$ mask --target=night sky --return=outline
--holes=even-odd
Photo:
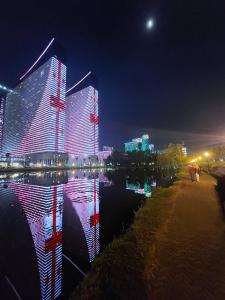
[[[189,148],[194,149],[212,143],[225,142],[225,6],[224,1],[191,0],[187,1],[144,1],[140,0],[100,1],[36,1],[5,1],[1,3],[0,22],[1,45],[0,50],[0,83],[13,87],[18,82],[18,78],[30,67],[54,36],[67,50],[68,88],[72,85],[91,69],[99,80],[100,106],[100,144],[122,148],[125,141],[147,132],[159,149],[169,142],[185,142]],[[146,23],[149,17],[154,17],[155,27],[149,32],[146,28]]]

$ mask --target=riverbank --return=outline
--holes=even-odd
[[[134,222],[126,233],[119,238],[115,239],[95,261],[92,266],[90,271],[84,280],[74,292],[71,299],[122,299],[147,299],[151,292],[151,281],[154,276],[156,264],[156,250],[155,245],[156,241],[167,228],[167,222],[170,218],[174,206],[176,194],[181,189],[181,182],[179,181],[169,188],[161,188],[156,191],[152,198],[148,198],[142,208],[141,207],[135,215]]]
[[[225,267],[225,239],[224,234],[225,230],[224,211],[221,201],[215,189],[216,179],[206,174],[202,173],[200,176],[200,182],[191,182],[187,176],[182,179],[182,189],[177,193],[176,200],[172,216],[168,223],[168,233],[162,235],[156,246],[158,250],[157,261],[158,269],[152,281],[152,290],[151,299],[225,299],[225,275],[224,271]]]

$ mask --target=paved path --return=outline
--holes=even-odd
[[[178,193],[172,217],[168,225],[168,230],[161,238],[159,244],[158,258],[159,268],[156,274],[156,278],[153,282],[153,299],[194,299],[199,300],[204,299],[225,299],[225,224],[224,219],[215,188],[216,180],[208,175],[201,175],[200,182],[191,182],[187,177],[183,181],[181,191]]]

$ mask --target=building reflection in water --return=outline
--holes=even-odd
[[[147,179],[143,182],[139,181],[134,181],[126,180],[126,188],[127,190],[131,190],[138,194],[141,194],[146,196],[147,197],[151,197],[152,193],[152,191],[156,186],[156,181],[154,180],[149,179],[151,178],[145,178]]]
[[[72,211],[68,209],[68,211],[65,215],[65,220],[67,215],[76,214],[78,217],[80,224],[75,224],[72,222],[67,226],[66,220],[64,221],[65,227],[65,250],[69,247],[69,252],[77,259],[83,263],[83,265],[87,265],[87,263],[92,262],[97,254],[99,253],[99,179],[96,175],[89,172],[78,171],[76,174],[72,174],[72,176],[69,176],[68,183],[64,187],[65,203],[65,207],[71,207]],[[86,243],[82,249],[81,244],[77,252],[76,249],[76,240],[81,240],[83,234],[84,234]],[[77,231],[77,228],[81,228],[81,230]],[[70,201],[70,204],[65,202]],[[80,255],[77,255],[79,251]]]
[[[31,299],[56,299],[62,292],[62,269],[63,257],[75,258],[79,259],[80,257],[91,263],[99,252],[99,178],[90,172],[85,173],[77,171],[68,173],[64,172],[35,173],[27,175],[21,174],[12,175],[8,178],[1,181],[1,198],[6,193],[13,193],[20,205],[27,221],[32,238],[36,256],[35,260],[38,267],[39,275],[39,292],[34,295],[30,294]],[[12,282],[15,289],[22,299],[29,292],[20,285],[20,281]],[[79,226],[72,226],[71,216],[75,216],[76,222]],[[17,275],[23,277],[23,270],[13,270]],[[80,244],[75,238],[79,236],[82,240]],[[85,251],[81,251],[82,245]],[[7,275],[7,265],[5,273]],[[16,217],[21,218],[18,214]],[[65,250],[66,256],[63,255]],[[62,224],[70,224],[68,226]]]
[[[62,218],[63,196],[63,183],[65,183],[65,178],[53,173],[51,176],[47,176],[48,174],[37,173],[39,174],[32,174],[24,177],[24,183],[15,181],[9,182],[8,187],[10,189],[14,192],[24,211],[30,228],[35,248],[38,265],[40,279],[41,299],[56,299],[61,293],[61,284],[62,280],[61,276],[62,272]]]

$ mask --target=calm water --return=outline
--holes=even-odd
[[[159,176],[144,172],[118,172],[109,171],[105,173],[98,170],[78,170],[68,172],[64,171],[58,172],[7,174],[0,175],[0,236],[1,240],[0,247],[0,300],[25,299],[29,300],[42,299],[67,299],[75,286],[82,280],[89,268],[91,263],[113,238],[125,230],[132,220],[135,211],[145,201],[151,201],[149,198],[156,185],[167,185],[171,177]]]

